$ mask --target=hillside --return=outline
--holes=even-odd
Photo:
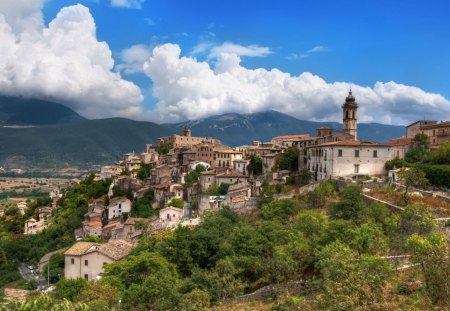
[[[326,126],[340,130],[343,126],[336,122],[317,122],[301,120],[279,112],[273,111],[268,111],[250,114],[242,114],[232,113],[210,117],[194,121],[190,121],[174,124],[165,124],[165,126],[178,133],[186,126],[192,129],[193,135],[202,136],[209,136],[221,139],[224,143],[232,146],[236,146],[250,143],[254,140],[268,141],[273,137],[281,135],[309,133],[310,135],[315,136],[316,128]],[[382,142],[401,136],[405,134],[405,128],[402,126],[397,126],[374,123],[358,123],[358,134],[360,139]]]
[[[42,125],[59,124],[77,122],[85,120],[84,118],[66,106],[56,103],[34,99],[27,99],[15,97],[0,96],[0,125]]]
[[[0,145],[5,147],[0,148],[0,160],[1,166],[12,167],[44,168],[74,166],[86,168],[116,161],[125,153],[131,151],[142,152],[145,148],[145,144],[155,142],[157,138],[172,133],[168,129],[156,124],[148,122],[140,122],[118,118],[111,119],[88,120],[72,123],[25,128],[10,128],[0,127]]]

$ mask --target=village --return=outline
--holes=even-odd
[[[211,210],[218,210],[225,205],[235,210],[244,211],[256,208],[264,186],[273,185],[299,184],[303,186],[296,190],[288,189],[279,193],[280,197],[292,197],[295,192],[324,180],[344,180],[350,183],[383,181],[395,182],[397,169],[386,171],[386,162],[397,158],[401,160],[412,145],[416,133],[428,135],[432,148],[450,142],[450,122],[418,121],[406,127],[407,135],[384,143],[357,140],[358,103],[350,90],[342,106],[343,120],[343,130],[319,127],[315,137],[305,134],[287,135],[275,137],[269,142],[254,141],[251,145],[231,147],[212,137],[196,137],[189,128],[184,128],[180,134],[159,138],[157,145],[148,144],[144,153],[126,153],[118,163],[104,166],[95,175],[95,180],[101,181],[112,180],[107,196],[90,203],[81,227],[73,233],[77,242],[72,247],[64,250],[65,261],[64,278],[83,278],[87,280],[95,280],[102,276],[104,264],[115,262],[127,256],[143,235],[156,233],[182,226],[195,226],[200,223],[203,215]],[[56,189],[49,194],[53,205],[39,208],[38,217],[25,220],[24,235],[36,234],[51,226],[52,210],[58,208],[58,201],[63,195],[63,189]],[[279,164],[287,152],[296,155],[288,167]],[[144,202],[143,212],[133,212],[137,202]],[[23,201],[19,207],[22,215],[27,208]],[[48,262],[48,256],[41,261],[40,266]],[[81,180],[71,180],[75,186]]]

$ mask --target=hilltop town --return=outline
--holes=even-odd
[[[358,102],[350,90],[342,105],[343,129],[319,128],[315,137],[301,133],[273,137],[270,142],[255,141],[250,145],[231,147],[212,137],[198,137],[187,126],[180,134],[161,137],[156,145],[148,144],[144,153],[125,153],[122,160],[102,167],[99,171],[83,180],[72,179],[69,189],[57,188],[51,192],[49,200],[33,205],[33,216],[24,220],[23,234],[27,236],[40,235],[59,223],[54,217],[67,208],[67,198],[76,197],[80,187],[90,187],[97,182],[101,190],[89,200],[85,197],[76,200],[77,204],[86,204],[87,208],[78,227],[65,235],[71,235],[74,242],[61,249],[53,251],[40,259],[38,270],[44,275],[53,255],[60,254],[62,266],[59,278],[95,281],[103,277],[107,266],[124,259],[150,237],[161,237],[182,228],[194,228],[202,224],[205,218],[209,219],[212,211],[230,210],[240,215],[251,215],[271,202],[287,202],[299,197],[312,206],[323,206],[328,196],[312,198],[320,187],[334,183],[335,187],[357,186],[364,194],[366,200],[384,204],[392,209],[404,209],[400,203],[387,200],[380,189],[384,187],[394,187],[401,192],[404,187],[415,187],[417,197],[431,196],[437,202],[432,212],[434,219],[441,219],[445,222],[450,219],[450,197],[442,189],[448,188],[448,180],[443,182],[433,178],[432,174],[428,178],[440,191],[426,191],[418,180],[409,185],[405,173],[416,168],[403,168],[406,159],[416,152],[421,138],[428,142],[428,148],[439,150],[450,143],[450,122],[420,120],[406,127],[406,136],[383,143],[358,140]],[[26,217],[30,212],[26,202],[18,202],[18,213]],[[47,288],[44,280],[42,288]]]

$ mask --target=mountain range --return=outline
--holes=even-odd
[[[147,143],[156,143],[158,137],[181,133],[184,127],[190,127],[194,136],[214,137],[231,146],[250,144],[255,140],[267,141],[276,136],[282,135],[308,133],[314,136],[316,128],[326,126],[341,130],[341,124],[334,122],[317,122],[300,120],[276,111],[268,111],[249,114],[230,113],[197,120],[171,124],[162,124],[118,118],[90,120],[84,118],[66,106],[56,103],[40,100],[6,97],[0,97],[0,158],[0,166],[7,168],[24,168],[33,169],[70,167],[89,168],[117,161],[124,153],[133,151],[140,152],[144,150]],[[405,127],[370,123],[359,123],[358,128],[359,139],[383,142],[404,135]]]

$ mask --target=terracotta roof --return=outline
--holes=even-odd
[[[170,187],[170,185],[173,183],[169,182],[165,182],[167,183],[163,183],[155,185],[152,186],[153,189],[164,189]]]
[[[413,138],[404,137],[400,137],[400,138],[393,139],[388,142],[387,141],[387,145],[392,146],[403,146],[412,144],[413,140]]]
[[[309,134],[296,134],[292,135],[287,135],[279,136],[272,138],[272,140],[276,140],[297,139],[301,139],[309,137]]]
[[[349,140],[345,141],[339,141],[323,143],[318,145],[313,146],[309,146],[309,148],[315,147],[328,146],[366,146],[371,147],[369,146],[380,147],[389,147],[389,146],[385,144],[381,144],[374,142],[366,141],[362,141]]]
[[[133,246],[132,244],[123,240],[115,240],[101,245],[99,248],[99,252],[115,260],[119,260],[123,258],[128,255],[131,251]]]
[[[180,212],[184,211],[182,209],[171,206],[167,206],[169,207],[166,207],[160,210],[162,211],[168,209],[172,209]]]
[[[230,186],[228,190],[228,193],[235,191],[243,190],[247,188],[247,189],[250,188],[249,184],[245,183],[240,183],[231,185]]]
[[[245,177],[247,176],[238,171],[232,170],[230,171],[224,172],[216,175],[216,177]]]
[[[99,244],[91,242],[77,242],[64,253],[64,255],[79,256],[86,253],[91,247],[95,246],[99,246]]]
[[[215,175],[216,173],[216,171],[214,170],[207,170],[209,171],[204,171],[200,173],[203,175]]]

